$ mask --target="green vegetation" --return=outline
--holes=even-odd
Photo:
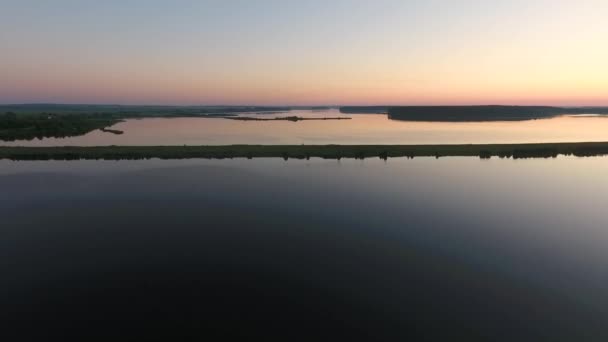
[[[109,105],[71,105],[49,104],[26,104],[24,105],[0,105],[0,123],[0,141],[30,140],[46,138],[59,138],[83,135],[97,129],[114,134],[121,134],[125,132],[107,128],[125,119],[133,118],[168,117],[231,117],[241,113],[259,112],[274,113],[285,111],[290,109],[285,107],[236,107],[212,106],[208,107],[198,106],[181,107],[177,106],[131,106]]]
[[[388,110],[389,119],[407,121],[444,121],[449,122],[482,121],[515,121],[548,118],[569,114],[608,114],[608,107],[560,107],[538,106],[501,106],[495,105],[493,106],[412,106],[390,107]]]
[[[299,121],[320,120],[349,120],[353,118],[347,117],[329,117],[313,118],[309,118],[294,116],[268,118],[252,117],[232,116],[227,116],[229,117],[224,117],[225,119],[241,121],[290,121],[295,122]]]
[[[214,158],[241,158],[268,157],[306,159],[313,157],[330,159],[353,158],[360,159],[378,157],[385,160],[392,157],[424,157],[475,156],[484,159],[494,157],[519,159],[524,158],[551,158],[559,155],[590,156],[608,155],[608,142],[585,143],[510,144],[482,145],[239,145],[217,146],[116,146],[82,147],[0,147],[0,159],[23,160],[66,160],[89,159],[105,159],[109,160],[158,158],[163,159]]]
[[[67,114],[60,115],[48,113],[32,114],[17,114],[13,112],[7,112],[0,115],[0,141],[7,141],[40,139],[48,137],[53,137],[58,138],[81,135],[97,129],[102,129],[113,125],[119,121],[118,119],[100,117],[87,115]]]

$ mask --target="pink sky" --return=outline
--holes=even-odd
[[[234,2],[182,1],[154,6],[114,1],[84,4],[61,0],[34,6],[11,0],[0,13],[4,28],[0,34],[0,103],[52,102],[57,103],[294,105],[497,104],[608,105],[608,2],[596,0],[543,0],[496,2],[464,0],[457,3],[436,0],[412,3],[388,0],[378,1],[297,2],[264,0],[251,7]]]

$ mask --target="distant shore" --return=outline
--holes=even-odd
[[[113,160],[149,159],[153,158],[166,159],[188,159],[192,158],[213,159],[238,158],[269,158],[298,159],[321,158],[330,159],[353,158],[357,159],[374,158],[388,159],[394,157],[434,157],[467,156],[485,159],[494,157],[519,159],[526,158],[551,158],[559,155],[586,156],[595,156],[608,155],[608,142],[586,142],[580,143],[504,144],[454,145],[236,145],[214,146],[106,146],[84,147],[16,147],[0,146],[0,159],[19,160],[69,160],[90,159]]]
[[[520,121],[553,118],[561,115],[574,114],[597,114],[604,115],[608,114],[608,107],[562,107],[540,106],[519,106],[490,105],[486,106],[400,106],[388,108],[388,116],[390,120],[407,121],[450,122],[472,122],[495,121]]]

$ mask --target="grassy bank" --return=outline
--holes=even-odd
[[[216,146],[110,146],[88,147],[0,147],[0,159],[23,160],[62,160],[95,159],[117,160],[128,159],[147,159],[151,158],[170,159],[205,158],[209,159],[270,157],[305,159],[316,157],[330,159],[352,158],[361,159],[367,158],[420,157],[474,156],[484,159],[494,157],[519,159],[524,158],[550,158],[560,155],[591,156],[608,155],[608,142],[594,142],[592,143],[565,143],[466,145],[238,145]]]

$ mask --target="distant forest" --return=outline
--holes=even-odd
[[[385,114],[389,111],[388,110],[389,107],[385,106],[344,106],[339,109],[341,113],[348,114]]]
[[[513,121],[549,118],[562,115],[573,114],[608,114],[608,107],[562,107],[540,106],[510,106],[493,105],[489,106],[410,106],[388,107],[388,117],[393,120],[414,121],[442,121],[455,122],[478,121]]]
[[[214,115],[219,115],[223,116],[232,114],[256,112],[282,112],[289,111],[291,107],[249,106],[171,106],[149,105],[108,105],[52,104],[18,104],[16,105],[0,105],[0,113],[12,112],[19,115],[48,113],[64,115],[65,114],[82,114],[111,117],[119,119],[130,118],[153,117],[188,117]]]

